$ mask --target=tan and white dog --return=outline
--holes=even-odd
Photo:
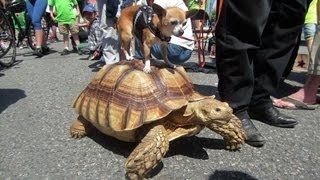
[[[148,6],[131,6],[123,9],[117,23],[118,32],[119,32],[121,40],[121,48],[127,60],[131,60],[134,58],[131,56],[134,52],[130,51],[130,44],[133,38],[137,38],[142,44],[142,51],[144,56],[145,64],[143,71],[149,73],[151,70],[150,64],[151,54],[150,47],[156,43],[161,43],[161,48],[162,56],[166,64],[172,68],[177,67],[167,59],[167,43],[169,42],[171,34],[180,37],[184,32],[183,27],[187,22],[186,18],[190,17],[196,14],[196,10],[185,11],[177,7],[172,7],[165,9],[160,6],[156,4],[153,4],[152,7]]]

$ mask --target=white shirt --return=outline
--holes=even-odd
[[[159,5],[165,9],[169,7],[178,7],[186,11],[188,11],[188,9],[183,0],[154,0],[154,4],[155,3]],[[193,50],[194,48],[194,41],[187,40],[176,36],[172,35],[169,43],[175,44],[186,48],[190,50]],[[190,39],[194,40],[193,32],[192,28],[191,19],[189,18],[188,17],[186,25],[184,27],[184,33],[182,36],[188,39]]]

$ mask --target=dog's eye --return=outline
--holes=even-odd
[[[184,21],[182,24],[182,26],[185,26],[187,23],[187,21]]]
[[[174,20],[169,22],[171,23],[169,24],[173,25],[177,25],[178,23],[178,21],[176,20]]]

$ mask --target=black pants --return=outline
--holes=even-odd
[[[280,79],[291,56],[294,52],[294,48],[297,44],[299,35],[301,31],[308,5],[310,0],[233,0],[218,0],[218,8],[220,3],[222,3],[222,7],[216,29],[216,46],[217,66],[219,81],[218,86],[219,94],[222,100],[228,102],[234,110],[236,115],[241,116],[247,112],[248,108],[266,108],[272,106],[272,102],[270,98],[270,93],[276,89]]]

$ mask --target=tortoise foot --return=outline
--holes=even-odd
[[[78,139],[83,137],[87,135],[89,130],[89,123],[81,116],[79,116],[72,124],[70,128],[70,134],[72,138]]]
[[[226,146],[225,146],[227,150],[233,150],[231,151],[238,150],[242,147],[240,146],[245,142],[240,142],[232,140],[230,141],[226,141]]]
[[[137,174],[133,173],[132,173],[126,173],[126,178],[130,180],[144,180],[147,178],[141,177]]]

